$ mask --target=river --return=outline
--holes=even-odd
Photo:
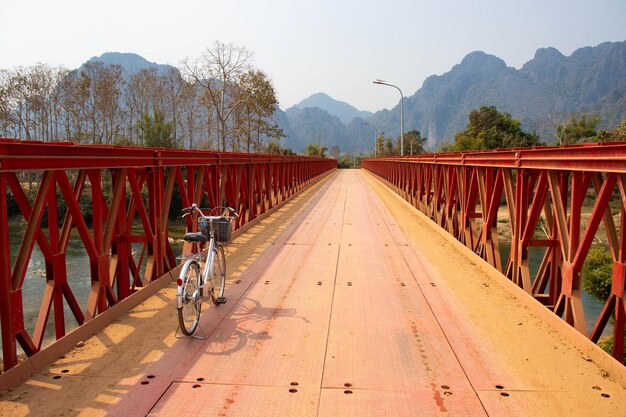
[[[583,287],[582,292],[582,302],[585,315],[587,331],[590,333],[594,326],[596,321],[600,314],[603,306],[597,299],[586,292]],[[545,253],[545,248],[531,248],[529,255],[529,266],[531,277],[531,281],[534,282],[534,278],[539,268]],[[499,242],[500,246],[500,250],[503,268],[505,267],[510,251],[510,242]],[[602,335],[608,335],[612,334],[612,327],[610,323],[608,323]]]

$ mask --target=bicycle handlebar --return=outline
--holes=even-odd
[[[213,220],[224,219],[227,212],[229,212],[237,218],[241,217],[234,209],[230,207],[226,207],[223,212],[221,216],[208,216],[204,215],[204,214],[200,208],[198,208],[197,204],[193,203],[190,207],[184,208],[180,211],[184,212],[182,218],[188,215],[195,211],[203,218],[209,220]]]

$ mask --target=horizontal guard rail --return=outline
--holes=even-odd
[[[624,359],[624,335],[626,319],[625,289],[626,277],[626,143],[600,143],[569,146],[391,157],[362,160],[362,166],[385,181],[401,196],[508,278],[594,342],[599,340],[610,318],[614,318],[612,356],[622,363]],[[602,223],[613,261],[611,292],[592,330],[588,333],[581,299],[583,264]],[[511,252],[506,263],[502,264],[497,226],[499,217],[508,216],[511,239]],[[537,273],[532,276],[529,266],[529,251],[537,246],[546,250]],[[580,220],[584,202],[590,200],[594,206],[588,219]],[[539,238],[534,235],[541,222],[545,234]]]
[[[42,349],[47,325],[52,318],[56,340],[66,335],[65,305],[69,308],[73,320],[78,327],[174,268],[176,263],[168,235],[168,220],[173,204],[184,208],[202,200],[208,207],[232,206],[241,214],[234,227],[240,227],[276,206],[317,179],[320,175],[337,167],[336,160],[312,157],[128,147],[82,145],[0,139],[0,315],[3,369],[8,370],[18,363],[18,343],[28,357]],[[29,263],[35,244],[45,257],[45,285],[34,329],[27,329],[24,318],[24,305],[23,290]],[[70,239],[80,239],[89,259],[86,273],[91,279],[91,288],[86,305],[80,305],[67,272],[66,252]],[[12,256],[9,242],[8,199],[27,224],[19,250]],[[81,197],[90,199],[91,211],[87,218],[81,209]],[[193,231],[198,226],[187,220],[187,231]],[[47,228],[41,225],[44,218],[61,220],[48,222]],[[133,249],[133,244],[141,245],[140,256]]]

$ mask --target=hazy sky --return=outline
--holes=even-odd
[[[406,97],[412,95],[429,75],[446,73],[468,53],[479,50],[498,56],[510,66],[518,68],[533,57],[538,48],[554,46],[567,56],[582,46],[594,46],[605,41],[626,41],[626,0],[429,0],[389,0],[378,2],[370,0],[149,0],[2,0],[0,7],[0,67],[5,69],[39,63],[75,68],[91,57],[107,52],[134,52],[153,62],[177,65],[187,57],[194,59],[217,40],[242,46],[254,52],[254,64],[270,76],[278,93],[281,107],[285,109],[314,93],[321,91],[364,110],[374,111],[395,106],[400,98],[396,89],[371,84],[374,79],[381,78],[400,87]]]

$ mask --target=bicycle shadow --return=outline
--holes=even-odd
[[[294,308],[277,306],[273,307],[265,307],[257,300],[249,298],[238,299],[238,304],[215,329],[206,329],[212,332],[206,336],[207,346],[204,353],[208,355],[230,355],[248,347],[253,343],[261,343],[272,339],[271,332],[280,318],[292,318],[304,321],[306,324],[311,322],[305,317],[297,316],[297,310]]]

